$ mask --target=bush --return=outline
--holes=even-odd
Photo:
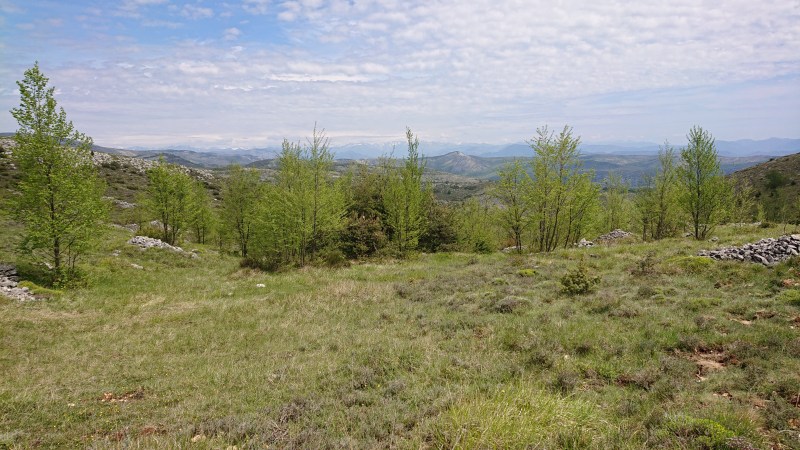
[[[104,168],[115,171],[120,169],[122,167],[120,163],[121,162],[115,161],[117,160],[113,160],[111,161],[104,162],[100,165]]]
[[[677,267],[680,273],[699,274],[705,273],[708,270],[714,265],[714,261],[710,257],[687,256],[668,259],[668,263]]]
[[[378,218],[368,218],[364,216],[353,216],[348,219],[341,237],[341,244],[342,250],[347,257],[352,258],[358,258],[372,255],[382,248],[386,245],[387,239],[382,229],[381,222]]]
[[[562,286],[562,291],[569,295],[575,295],[586,294],[592,291],[596,285],[600,283],[600,278],[596,276],[590,276],[587,269],[582,260],[581,261],[576,269],[568,273],[560,279]]]
[[[141,226],[136,234],[152,238],[161,240],[163,236],[163,232],[160,226],[155,225],[152,223],[146,223]],[[177,243],[173,245],[178,245]]]
[[[494,251],[490,243],[483,239],[479,239],[474,243],[473,250],[475,253],[484,254],[488,254]]]
[[[283,268],[279,257],[259,257],[259,258],[248,256],[247,258],[243,258],[240,262],[240,267],[243,268],[257,269],[269,272],[276,272]]]
[[[321,253],[320,258],[321,262],[327,267],[334,268],[347,267],[351,264],[343,252],[338,249],[331,249],[325,251]]]
[[[757,448],[745,438],[738,435],[733,431],[716,421],[709,419],[702,419],[686,416],[677,416],[669,419],[667,425],[667,429],[673,435],[689,443],[696,444],[699,448],[708,449],[730,449]]]
[[[800,289],[791,289],[782,292],[778,297],[779,300],[788,303],[788,304],[800,307]]]
[[[655,271],[655,263],[656,263],[654,251],[649,251],[644,258],[638,261],[635,267],[631,270],[631,274],[635,276],[641,276],[652,275]]]
[[[61,292],[58,290],[51,289],[40,286],[30,281],[20,281],[17,287],[27,287],[32,294],[36,296],[51,297],[55,297],[60,296]]]
[[[454,248],[458,241],[458,237],[455,226],[454,211],[446,205],[434,202],[429,207],[427,218],[427,225],[421,234],[419,238],[418,246],[420,250],[427,252],[447,251]]]

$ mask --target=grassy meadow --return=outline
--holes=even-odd
[[[716,245],[678,238],[655,243],[631,241],[608,246],[526,255],[423,254],[408,261],[375,260],[337,269],[311,267],[272,275],[239,267],[238,259],[216,253],[212,247],[198,246],[199,260],[157,249],[143,251],[125,244],[128,233],[114,228],[84,264],[86,284],[62,291],[38,289],[43,299],[24,303],[0,299],[0,448],[479,448],[800,448],[800,287],[800,260],[769,268],[750,263],[718,262],[692,256],[701,248],[743,243],[781,234],[778,228],[720,228]],[[582,263],[599,282],[592,293],[567,296],[558,280]],[[18,233],[10,222],[0,232],[0,260],[19,261],[12,253]],[[37,280],[38,267],[19,263],[22,279]]]

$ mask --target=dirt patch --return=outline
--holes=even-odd
[[[754,313],[753,319],[767,319],[775,317],[777,313],[773,311],[763,310],[759,310]]]
[[[748,320],[740,319],[729,319],[731,320],[739,323],[743,325],[749,326],[752,325],[752,321]]]
[[[737,359],[721,351],[709,350],[705,351],[699,350],[685,356],[696,364],[697,368],[695,375],[699,382],[705,381],[710,373],[723,370],[729,365],[738,363]]]
[[[160,426],[149,425],[142,427],[139,431],[139,435],[144,436],[159,435],[166,434],[166,429]]]
[[[140,388],[133,391],[131,391],[121,394],[115,394],[112,392],[105,392],[100,399],[101,402],[106,403],[123,403],[135,400],[140,400],[144,398],[145,394],[143,389]]]

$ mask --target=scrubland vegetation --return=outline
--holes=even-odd
[[[218,254],[211,246],[198,245],[200,260],[157,249],[141,251],[124,243],[130,234],[116,229],[86,261],[86,287],[44,292],[42,301],[2,304],[2,445],[10,446],[178,447],[354,447],[737,448],[797,447],[799,441],[800,345],[800,270],[797,259],[772,267],[692,257],[705,244],[682,238],[521,255],[427,254],[405,261],[380,260],[338,269],[311,267],[275,274],[240,267],[238,258]],[[720,228],[720,243],[737,244],[780,232],[776,228]],[[561,280],[580,266],[597,281],[586,294],[570,294]],[[7,226],[3,232],[3,259],[9,258],[16,234]],[[38,280],[39,266],[21,265],[24,279]]]
[[[233,167],[214,180],[197,181],[182,168],[162,163],[119,186],[119,167],[109,169],[107,193],[129,192],[137,207],[107,214],[85,140],[47,100],[52,94],[38,70],[25,74],[40,87],[18,110],[38,114],[37,98],[50,108],[43,112],[65,136],[48,140],[53,130],[22,123],[12,159],[2,161],[4,189],[0,233],[0,261],[13,261],[37,300],[23,302],[1,299],[0,447],[12,447],[383,448],[800,448],[800,261],[797,257],[770,267],[694,256],[704,247],[742,244],[797,228],[793,224],[744,224],[757,216],[760,204],[751,189],[722,177],[712,135],[698,126],[689,130],[689,145],[677,152],[665,143],[659,168],[644,186],[631,186],[615,175],[596,185],[577,159],[579,140],[568,126],[557,134],[542,127],[531,142],[532,158],[506,166],[486,195],[455,203],[439,202],[423,179],[425,164],[416,135],[407,128],[407,153],[401,162],[388,158],[375,168],[356,166],[347,175],[334,177],[325,131],[315,129],[306,144],[284,142],[275,177],[264,180],[258,170]],[[120,227],[135,222],[140,232],[197,251],[184,253],[127,246],[131,232]],[[66,154],[80,178],[57,184],[35,162]],[[617,228],[636,232],[635,236],[579,249],[575,242]],[[65,242],[70,242],[67,267],[57,261]]]

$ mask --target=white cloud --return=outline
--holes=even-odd
[[[176,69],[185,74],[192,75],[218,75],[221,71],[219,65],[209,62],[201,62],[193,61],[191,62],[181,62],[176,65]]]
[[[247,13],[255,15],[266,15],[269,11],[270,0],[244,0],[242,7]]]
[[[181,10],[181,15],[184,17],[196,20],[199,19],[206,19],[214,17],[214,11],[210,8],[197,6],[190,4],[185,4]]]
[[[22,13],[23,9],[11,2],[7,0],[0,0],[0,11],[4,14],[13,14]]]
[[[140,8],[167,3],[167,0],[123,0],[118,6],[114,14],[118,16],[125,17],[138,18],[142,16]]]
[[[228,41],[236,40],[243,33],[237,28],[233,27],[225,30],[224,33],[223,38]]]
[[[656,141],[682,135],[694,122],[704,125],[721,138],[797,136],[800,111],[800,11],[789,2],[754,3],[742,0],[705,4],[687,0],[633,3],[621,0],[540,2],[506,0],[442,1],[358,0],[305,0],[278,2],[247,0],[237,6],[218,5],[218,11],[236,10],[266,17],[252,17],[253,30],[279,18],[277,33],[289,41],[259,43],[249,31],[247,48],[230,45],[242,34],[238,28],[215,27],[214,34],[175,46],[141,46],[122,63],[112,58],[105,71],[57,69],[52,80],[68,92],[91,86],[94,100],[65,97],[86,119],[100,136],[130,136],[132,146],[189,135],[216,134],[223,140],[259,135],[294,138],[305,136],[315,120],[338,136],[365,139],[375,136],[400,135],[407,124],[427,140],[494,141],[528,139],[538,125],[571,123],[585,139],[645,138]],[[757,125],[743,126],[748,115],[763,118]],[[147,130],[167,124],[171,134],[153,133]],[[124,117],[120,103],[137,116]],[[143,137],[135,143],[137,129]],[[129,41],[118,46],[135,47]]]
[[[142,26],[152,28],[160,28],[177,29],[182,27],[184,23],[162,20],[144,19],[140,22]]]

